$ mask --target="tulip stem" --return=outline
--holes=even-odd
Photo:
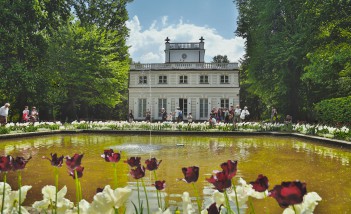
[[[142,183],[144,190],[146,199],[147,205],[148,214],[150,214],[150,210],[149,205],[148,197],[145,185],[143,179],[141,178]]]
[[[236,188],[235,184],[233,183],[235,182],[232,182],[234,191],[235,193],[235,197],[237,209],[238,214],[240,214],[240,209],[238,199]]]
[[[5,195],[5,191],[6,187],[5,189],[6,186],[5,186],[7,179],[7,172],[5,172],[3,178],[3,184],[4,182],[3,187],[3,192],[2,203],[1,210],[1,214],[3,214],[4,207]]]
[[[230,214],[234,212],[232,211],[231,208],[228,196],[226,190],[224,190],[224,194],[226,203],[227,213]]]
[[[140,196],[139,184],[139,182],[137,179],[137,183],[138,197],[139,211],[141,214],[142,212],[141,208],[142,209],[141,207]]]
[[[75,178],[76,192],[76,196],[77,206],[78,214],[80,213],[79,204],[80,199],[79,201],[80,196],[79,189],[80,189],[79,186],[80,186],[79,183],[77,170],[75,168],[74,172]]]
[[[249,204],[251,208],[251,211],[253,212],[249,212],[255,214],[255,211],[251,197],[249,197],[248,200],[249,200]]]
[[[193,181],[192,185],[195,191],[197,200],[198,212],[199,213],[201,213],[201,207],[199,195],[197,188],[196,189],[195,184]]]
[[[59,176],[58,171],[58,167],[54,167],[55,171],[55,185],[56,189],[55,196],[55,206],[54,204],[55,210],[55,214],[57,214],[57,203],[58,187],[58,178]]]
[[[293,209],[295,214],[297,214],[297,212],[294,205],[292,205]]]
[[[114,178],[115,186],[115,190],[118,186],[117,175],[117,164],[115,163],[113,163],[114,173]]]
[[[21,172],[19,169],[18,174],[18,179],[19,193],[19,203],[18,201],[19,205],[19,214],[21,214],[21,191],[22,179]]]
[[[159,191],[160,190],[156,189],[157,197],[158,207],[162,209],[162,202],[159,195]],[[156,170],[154,170],[154,173],[155,181],[157,181],[157,177]]]

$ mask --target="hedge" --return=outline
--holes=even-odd
[[[316,113],[316,117],[317,119],[320,123],[333,124],[350,124],[351,116],[351,96],[346,97],[336,98],[321,101],[321,102],[315,104],[314,109]]]

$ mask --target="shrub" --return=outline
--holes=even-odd
[[[330,124],[336,124],[340,123],[344,124],[348,124],[350,123],[351,113],[351,96],[346,97],[336,98],[321,101],[314,106],[314,109],[316,113],[316,117],[319,122]]]
[[[3,126],[0,126],[0,134],[6,134],[10,133],[10,130]]]

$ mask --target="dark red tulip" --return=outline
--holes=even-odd
[[[254,190],[258,192],[263,192],[267,190],[269,186],[268,182],[268,178],[267,177],[262,175],[261,173],[256,180],[257,181],[251,182],[250,183],[253,187]]]
[[[84,167],[80,166],[78,166],[74,169],[69,169],[69,175],[73,177],[75,180],[76,176],[75,178],[75,172],[73,171],[77,171],[77,177],[80,178],[84,175],[83,174]]]
[[[140,163],[141,157],[131,157],[126,161],[124,162],[128,163],[131,167],[136,167],[140,166]]]
[[[81,165],[81,161],[83,157],[83,154],[79,155],[80,154],[74,154],[74,156],[72,158],[68,156],[66,158],[66,163],[67,167],[71,169],[71,171],[75,169],[77,167]]]
[[[97,193],[103,192],[103,188],[98,187],[96,190],[96,194]]]
[[[219,172],[214,175],[210,176],[212,177],[208,179],[205,179],[210,183],[212,183],[219,192],[224,192],[226,188],[230,188],[232,184],[231,182],[231,178],[228,177],[227,173],[223,172]]]
[[[291,182],[282,182],[281,185],[277,185],[269,192],[269,196],[270,196],[276,199],[281,208],[286,208],[290,205],[300,204],[303,200],[303,196],[307,193],[306,187],[306,183],[302,183],[299,181],[295,181]]]
[[[223,172],[227,173],[229,178],[230,179],[231,179],[236,175],[237,169],[237,161],[233,161],[229,160],[228,161],[221,164],[221,168],[223,169]]]
[[[213,205],[212,203],[208,209],[207,208],[208,214],[220,214],[221,210],[221,206],[222,206],[221,204],[219,208],[217,208],[216,203],[213,203]]]
[[[12,158],[13,160],[12,156],[8,155],[6,156],[1,156],[0,159],[0,170],[1,172],[5,172],[11,170],[12,168]]]
[[[155,184],[153,184],[156,188],[158,190],[163,190],[165,187],[165,181],[164,180],[162,181],[155,181]]]
[[[195,166],[191,166],[193,167],[187,167],[189,168],[183,167],[182,170],[183,173],[185,178],[182,180],[184,180],[188,183],[195,182],[198,180],[199,174],[199,167]]]
[[[17,157],[14,159],[12,159],[12,166],[13,170],[17,170],[24,169],[26,165],[28,162],[32,157],[30,157],[27,159],[26,159],[22,157]]]
[[[64,157],[63,155],[59,157],[58,157],[56,153],[52,154],[51,152],[50,156],[51,154],[51,159],[48,158],[44,156],[41,158],[46,159],[50,161],[52,166],[61,167],[63,163],[63,159]]]
[[[134,179],[139,179],[145,176],[145,167],[140,165],[138,166],[136,167],[138,168],[132,169],[131,169],[130,173]]]
[[[151,171],[158,169],[158,167],[162,161],[161,159],[158,163],[156,159],[157,158],[150,158],[152,159],[147,159],[145,162],[146,166],[146,170],[147,168],[150,172]]]
[[[104,150],[104,154],[100,156],[105,159],[106,162],[119,162],[121,157],[120,153],[113,153],[115,152],[111,149],[107,150]]]

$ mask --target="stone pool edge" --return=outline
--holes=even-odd
[[[228,135],[247,136],[251,135],[256,136],[263,135],[267,135],[287,137],[294,137],[317,141],[322,142],[333,145],[338,145],[347,147],[351,147],[351,142],[342,140],[333,139],[317,136],[306,135],[298,133],[278,132],[253,132],[231,131],[224,132],[222,131],[209,131],[205,132],[195,131],[151,131],[152,134],[161,135],[205,135],[224,136]],[[5,139],[21,138],[30,137],[50,135],[59,134],[66,134],[89,133],[95,133],[118,134],[131,134],[146,135],[150,135],[150,131],[146,130],[52,130],[54,131],[30,132],[26,133],[22,133],[6,134],[0,135],[0,140]]]

